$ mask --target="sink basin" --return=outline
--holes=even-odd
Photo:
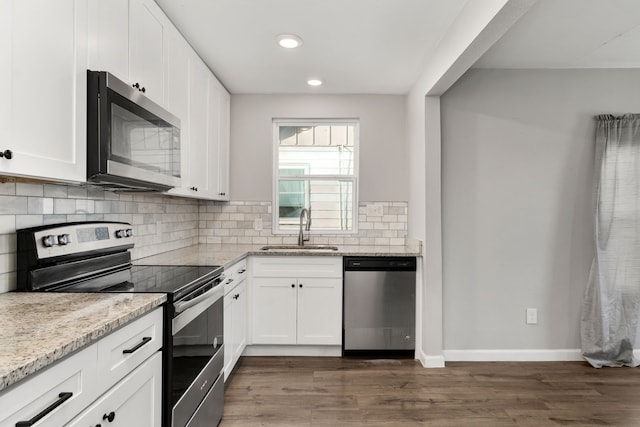
[[[259,250],[266,251],[308,251],[306,250],[315,251],[323,250],[326,251],[336,251],[339,249],[335,246],[325,245],[306,245],[302,246],[296,245],[268,245],[263,247]]]

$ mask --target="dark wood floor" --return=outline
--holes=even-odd
[[[345,358],[243,357],[228,383],[225,392],[225,409],[221,427],[244,426],[395,426],[597,426],[640,426],[640,368],[611,368],[595,369],[581,362],[507,363],[449,363],[443,369],[425,369],[415,360],[378,360]]]

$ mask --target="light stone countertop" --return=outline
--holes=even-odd
[[[378,247],[372,246],[338,246],[338,251],[316,250],[305,250],[295,249],[291,250],[281,249],[269,251],[260,250],[264,245],[208,244],[199,244],[135,260],[133,264],[144,265],[180,265],[223,266],[228,267],[247,256],[381,256],[421,256],[419,249],[382,246]]]
[[[0,294],[0,391],[75,351],[89,344],[140,316],[163,304],[166,300],[166,294],[96,293],[23,293],[12,292]]]

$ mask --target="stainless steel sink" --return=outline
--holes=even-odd
[[[327,245],[302,245],[304,246],[296,245],[268,245],[263,247],[259,250],[266,251],[304,251],[308,250],[313,251],[318,251],[322,250],[327,251],[337,251],[339,247]]]

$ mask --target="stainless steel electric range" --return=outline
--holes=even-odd
[[[130,250],[133,246],[133,229],[130,224],[118,222],[79,222],[42,226],[17,230],[18,291],[63,292],[128,292],[167,293],[167,302],[165,306],[163,348],[163,427],[182,427],[216,426],[221,420],[224,400],[223,360],[224,356],[223,317],[223,268],[218,266],[203,267],[158,265],[132,265]]]

